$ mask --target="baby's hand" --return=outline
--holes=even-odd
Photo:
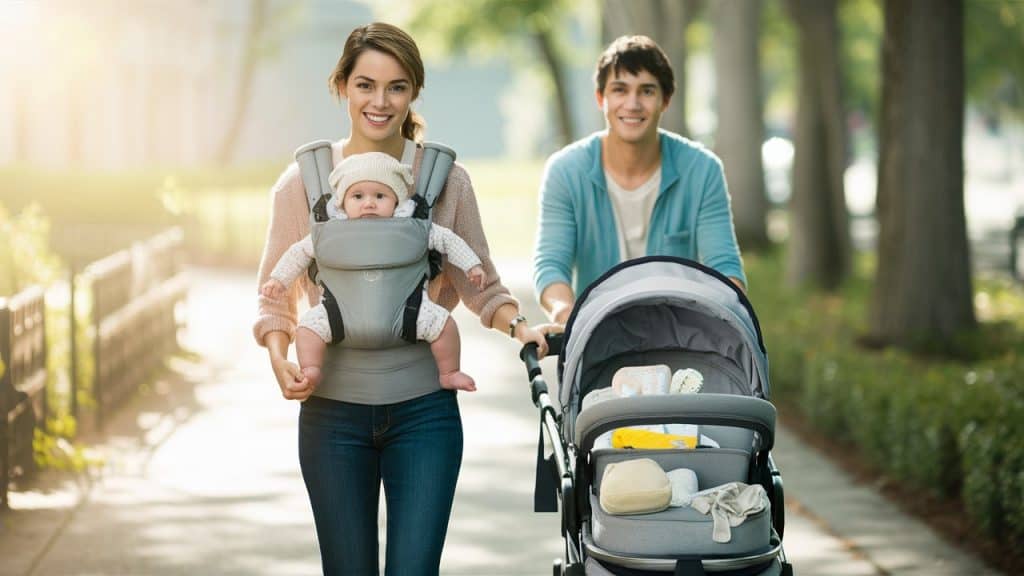
[[[283,296],[286,290],[286,288],[282,282],[274,278],[269,278],[263,285],[260,290],[261,295],[268,298],[279,298]]]
[[[472,284],[478,289],[483,289],[486,279],[486,275],[481,265],[477,265],[467,271],[467,277],[471,284]]]

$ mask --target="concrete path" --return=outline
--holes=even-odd
[[[296,455],[296,404],[281,400],[262,349],[255,347],[249,332],[255,295],[252,275],[199,269],[193,273],[185,347],[202,354],[202,359],[176,361],[174,374],[157,382],[116,416],[101,447],[107,465],[90,481],[59,481],[46,474],[35,490],[12,494],[12,510],[0,516],[0,575],[310,575],[319,573],[317,545]],[[514,343],[497,332],[482,330],[476,318],[462,309],[455,314],[463,335],[464,370],[477,377],[479,392],[459,396],[466,436],[464,459],[441,574],[510,576],[551,574],[551,560],[562,553],[557,515],[532,513],[533,465],[538,423]],[[944,544],[926,527],[900,513],[871,490],[852,484],[840,471],[781,429],[774,454],[785,476],[788,503],[785,548],[799,575],[990,574],[979,563]],[[510,286],[525,303],[528,317],[541,318],[525,282]],[[506,277],[528,279],[522,263],[501,263]],[[547,359],[546,374],[553,380],[553,359]]]

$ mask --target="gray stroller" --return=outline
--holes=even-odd
[[[745,295],[721,274],[696,262],[670,257],[648,257],[625,262],[604,274],[580,295],[563,337],[549,339],[551,355],[557,354],[560,410],[551,403],[534,345],[526,345],[520,354],[527,367],[534,401],[541,413],[541,437],[538,442],[535,511],[553,511],[561,504],[564,559],[555,560],[554,575],[672,575],[765,576],[793,574],[782,547],[784,517],[782,479],[771,458],[776,412],[769,399],[767,358],[757,319]],[[610,514],[601,506],[602,478],[608,465],[638,458],[650,458],[667,471],[682,468],[693,470],[701,490],[736,482],[763,487],[767,504],[732,528],[728,543],[713,540],[713,518],[689,506],[671,507],[657,512],[625,515]],[[619,368],[651,365],[696,370],[704,377],[699,393],[615,397],[582,407],[587,394],[610,386]],[[628,427],[677,424],[700,427],[696,446],[676,448],[615,447],[600,443],[604,434]]]

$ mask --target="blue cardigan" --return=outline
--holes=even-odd
[[[615,217],[607,190],[601,158],[601,131],[569,145],[550,157],[545,167],[540,192],[540,211],[534,257],[534,286],[538,297],[548,285],[559,281],[571,285],[577,296],[603,273],[621,261]],[[701,145],[670,132],[659,130],[662,169],[661,184],[650,221],[646,255],[671,255],[696,260],[726,275],[746,282],[732,220],[730,201],[720,160]]]

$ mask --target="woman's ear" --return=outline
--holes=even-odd
[[[343,80],[339,81],[336,87],[337,89],[337,93],[339,98],[347,98],[346,89],[347,81]]]

